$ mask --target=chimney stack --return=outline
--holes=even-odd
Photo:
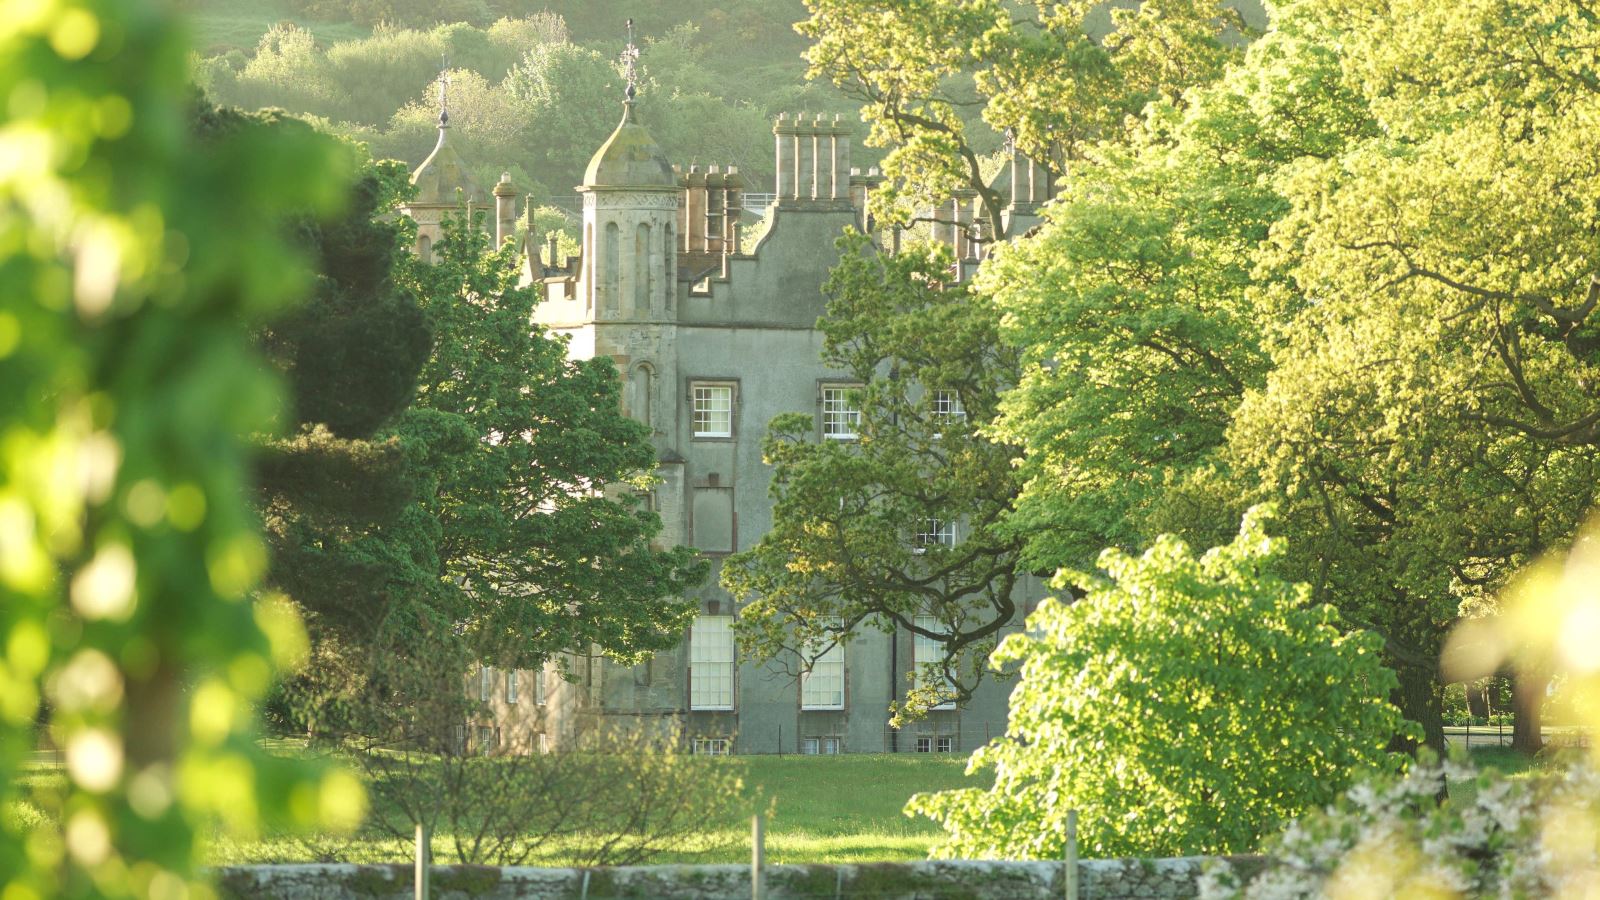
[[[515,225],[515,190],[511,182],[509,172],[502,174],[500,180],[495,186],[492,193],[495,198],[496,214],[495,247],[497,249],[514,237]]]
[[[712,165],[703,170],[697,165],[691,165],[687,173],[679,171],[679,179],[684,191],[684,198],[679,207],[679,226],[681,241],[677,249],[682,255],[679,270],[689,272],[702,271],[715,264],[726,277],[728,258],[740,252],[740,220],[743,210],[743,180],[736,167]]]
[[[836,114],[831,121],[819,115],[809,118],[800,113],[792,118],[781,113],[774,127],[777,177],[776,189],[778,202],[783,205],[820,203],[832,206],[847,206],[850,202],[850,131]]]

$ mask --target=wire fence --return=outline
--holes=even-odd
[[[1444,726],[1444,732],[1447,745],[1451,747],[1461,746],[1469,750],[1476,748],[1509,747],[1513,745],[1514,727],[1507,724],[1488,726]],[[1587,748],[1592,746],[1593,734],[1587,729],[1575,727],[1551,726],[1542,729],[1542,741],[1546,746],[1557,747]]]

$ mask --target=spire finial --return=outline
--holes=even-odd
[[[441,76],[439,82],[439,127],[443,128],[448,127],[449,116],[448,111],[448,89],[451,81],[447,57],[441,55]]]
[[[626,19],[627,42],[624,50],[619,57],[624,69],[626,83],[625,92],[625,103],[632,104],[636,96],[638,81],[636,64],[640,56],[640,52],[634,41],[634,23],[632,18]]]

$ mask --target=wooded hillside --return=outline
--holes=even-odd
[[[617,7],[574,0],[552,0],[536,11],[502,0],[359,0],[335,3],[328,0],[191,0],[196,39],[195,80],[218,102],[249,108],[276,106],[314,119],[322,128],[366,142],[374,156],[418,164],[434,145],[442,60],[448,66],[452,137],[485,185],[509,170],[518,186],[545,199],[569,194],[589,156],[615,125],[622,88],[616,59],[625,42],[624,17]],[[770,121],[780,111],[826,112],[856,119],[855,107],[829,86],[805,82],[804,40],[792,27],[805,13],[801,0],[663,0],[632,8],[643,73],[640,112],[675,162],[736,165],[753,178],[758,191],[771,177]]]

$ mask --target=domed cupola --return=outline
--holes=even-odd
[[[623,118],[617,128],[591,159],[586,170],[582,187],[586,189],[620,188],[625,189],[679,189],[678,180],[661,148],[646,128],[634,119],[634,101],[630,98],[624,104]]]
[[[416,196],[401,209],[417,223],[416,253],[425,261],[432,261],[433,245],[443,236],[443,221],[462,205],[484,205],[487,196],[472,177],[466,163],[449,140],[450,129],[447,90],[450,75],[445,71],[440,78],[438,137],[434,149],[410,176],[410,183],[416,187]]]
[[[588,312],[595,320],[658,321],[671,315],[676,289],[676,227],[683,188],[660,146],[636,117],[633,61],[638,53],[632,42],[630,19],[630,43],[624,57],[628,65],[628,82],[620,125],[592,157],[579,190],[583,196],[584,293]]]
[[[483,193],[471,175],[465,162],[448,139],[449,133],[448,112],[441,112],[436,146],[430,154],[412,174],[409,181],[418,189],[414,204],[421,205],[453,207],[461,203],[470,201],[482,203]]]

